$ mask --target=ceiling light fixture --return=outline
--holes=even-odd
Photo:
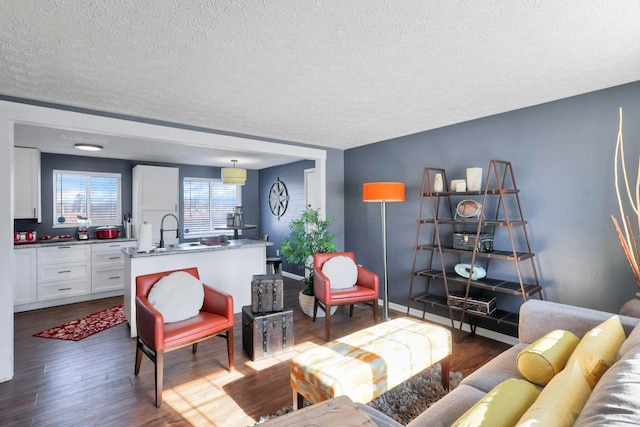
[[[240,168],[236,168],[237,160],[230,160],[233,164],[233,168],[221,168],[221,178],[224,184],[232,184],[245,185],[247,173],[246,169]]]
[[[73,145],[77,149],[88,151],[99,151],[103,150],[103,146],[94,144],[80,143]]]

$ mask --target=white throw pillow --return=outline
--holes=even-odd
[[[187,272],[180,271],[169,274],[160,279],[151,289],[148,296],[149,302],[162,314],[165,323],[178,322],[196,316],[199,312],[203,305],[204,299],[204,292],[203,285],[200,281]]]
[[[357,274],[358,276],[357,266],[351,258],[344,256],[335,256],[324,263],[322,267],[322,272],[329,278],[332,289],[344,289],[349,288],[355,285],[357,281]]]

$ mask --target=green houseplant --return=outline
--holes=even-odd
[[[330,234],[328,229],[333,219],[332,217],[322,219],[317,209],[307,208],[301,213],[300,217],[292,220],[289,225],[290,233],[289,238],[282,241],[280,249],[282,254],[290,264],[303,265],[305,272],[305,276],[301,281],[303,288],[301,292],[300,301],[302,307],[306,314],[312,316],[314,296],[313,287],[313,255],[317,253],[324,253],[335,252],[335,247],[334,240],[337,234]],[[305,308],[308,304],[310,298],[311,304],[311,312],[309,313]],[[303,295],[309,297],[305,299]]]

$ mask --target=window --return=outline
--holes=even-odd
[[[78,227],[78,216],[90,218],[92,226],[113,225],[122,225],[121,190],[121,174],[68,171],[53,170],[53,217],[54,227]]]
[[[233,184],[224,184],[220,179],[184,178],[183,184],[184,188],[183,217],[185,235],[208,234],[216,233],[220,234],[220,230],[215,230],[216,227],[226,227],[226,221],[227,213],[233,213],[235,206],[242,206],[241,186]]]

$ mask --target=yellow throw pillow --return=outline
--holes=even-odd
[[[592,389],[608,368],[614,364],[619,350],[626,337],[620,321],[619,316],[613,316],[590,331],[583,337],[571,356],[567,362],[568,366],[577,360],[589,385]]]
[[[551,380],[518,422],[517,426],[524,427],[540,426],[549,427],[555,427],[572,426],[585,404],[591,393],[591,389],[585,378],[578,362],[573,362]]]
[[[534,402],[540,393],[536,386],[527,381],[519,379],[511,378],[499,384],[486,395],[459,418],[452,426],[457,427],[502,427],[513,426]]]
[[[520,372],[527,380],[541,386],[546,386],[556,374],[563,370],[567,361],[580,341],[576,335],[569,331],[555,330],[535,341],[520,352],[517,357],[517,365]]]

